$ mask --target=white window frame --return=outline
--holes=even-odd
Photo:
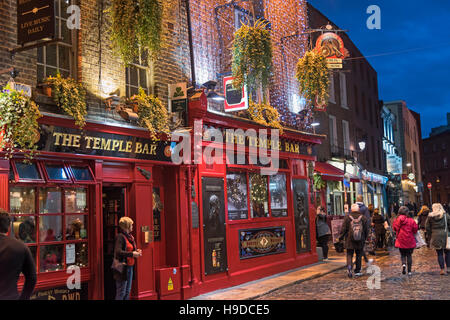
[[[329,131],[330,145],[333,147],[338,147],[337,127],[336,117],[332,115],[330,115],[329,118]]]
[[[145,71],[146,81],[146,88],[142,87],[147,94],[151,93],[150,92],[150,83],[149,79],[150,71],[150,67],[146,66],[147,62],[141,57],[140,53],[137,62],[139,63],[132,63],[127,67],[125,67],[125,94],[128,98],[132,96],[131,91],[133,89],[137,89],[137,92],[139,89],[141,80],[140,77],[140,70],[144,70]],[[137,73],[137,86],[131,84],[131,70],[132,68],[136,69]]]
[[[345,120],[342,120],[343,138],[343,142],[344,154],[346,155],[350,155],[350,135],[349,122]]]
[[[329,82],[330,80],[329,93],[329,102],[336,104],[335,84],[334,81],[334,75],[332,72],[330,75]]]
[[[345,109],[349,109],[348,105],[347,86],[346,76],[345,73],[341,72],[339,73],[340,87],[340,91],[341,107]]]

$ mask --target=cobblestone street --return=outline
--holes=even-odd
[[[342,300],[346,299],[355,300],[450,300],[450,275],[443,276],[439,275],[439,268],[435,251],[427,248],[421,248],[413,253],[413,273],[410,277],[401,274],[401,264],[398,249],[393,249],[388,256],[376,258],[373,264],[381,268],[380,289],[369,289],[367,283],[369,278],[374,278],[369,273],[357,278],[349,279],[346,274],[346,269],[339,270],[319,278],[292,285],[259,297],[258,300]],[[363,261],[363,268],[365,271],[365,265]]]

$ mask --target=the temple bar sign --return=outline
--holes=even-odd
[[[17,0],[17,22],[18,36],[17,41],[20,46],[26,43],[46,39],[51,39],[54,37],[55,29],[54,0]]]

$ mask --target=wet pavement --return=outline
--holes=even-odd
[[[392,249],[386,257],[376,258],[374,263],[375,267],[370,274],[366,273],[362,277],[347,278],[346,269],[337,270],[317,278],[288,286],[260,296],[255,300],[450,300],[450,274],[441,277],[435,250],[423,248],[414,251],[413,258],[412,276],[402,275],[400,256],[398,249]],[[366,266],[363,261],[363,270],[367,271]],[[344,254],[336,254],[342,256]]]

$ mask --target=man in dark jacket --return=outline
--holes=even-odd
[[[362,276],[361,269],[361,265],[362,253],[364,248],[364,244],[368,234],[369,229],[367,222],[367,218],[361,214],[359,205],[356,203],[351,206],[351,213],[345,217],[339,239],[341,242],[345,237],[345,247],[347,250],[347,261],[348,275],[351,279],[352,275],[353,255],[356,254],[356,259],[355,276]],[[352,223],[360,225],[361,232],[361,236],[359,240],[355,240],[354,231],[356,230],[352,227]]]
[[[371,214],[368,207],[363,203],[363,197],[362,195],[358,195],[356,199],[356,204],[358,204],[360,213],[365,217],[367,222],[367,227],[369,231],[371,227]],[[369,260],[363,247],[362,253],[362,257],[363,257],[365,262],[369,264]],[[368,237],[368,232],[367,235]]]
[[[11,221],[9,214],[1,208],[0,210],[0,300],[18,300],[16,299],[26,300],[30,299],[36,283],[36,267],[29,248],[22,242],[7,236]],[[17,288],[17,283],[21,272],[25,277],[25,281],[22,292],[19,296]]]

